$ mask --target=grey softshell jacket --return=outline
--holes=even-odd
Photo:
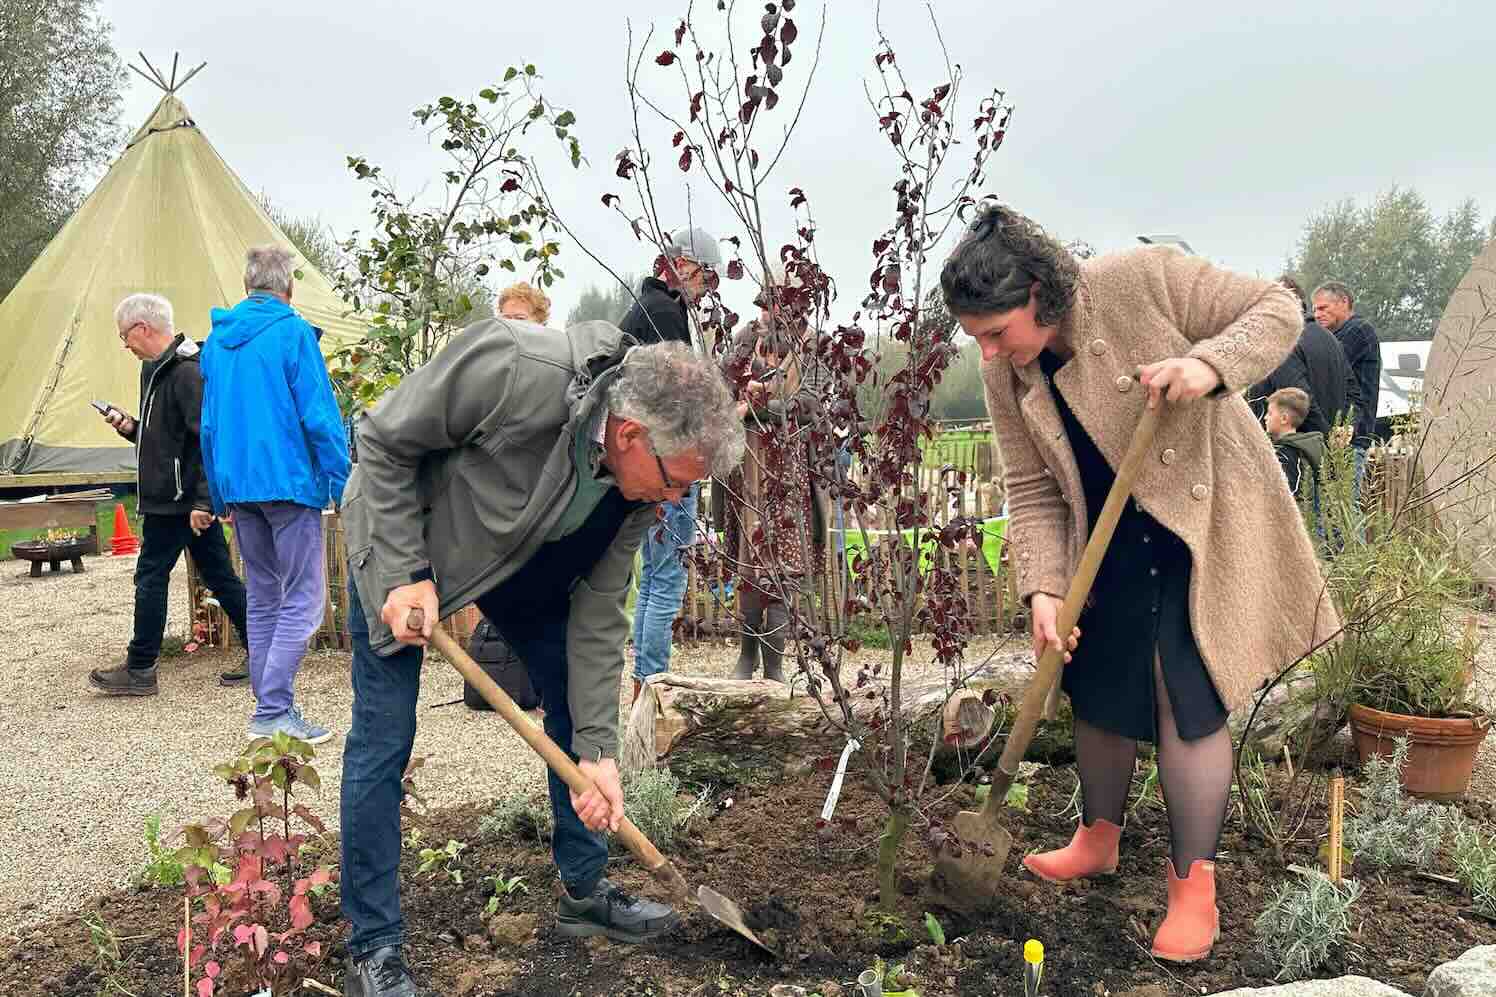
[[[582,322],[563,333],[531,324],[494,319],[475,324],[452,339],[430,362],[408,376],[357,423],[358,462],[346,485],[342,509],[350,566],[377,654],[394,654],[398,645],[379,613],[391,589],[427,578],[434,579],[443,616],[460,609],[512,575],[538,551],[577,486],[572,444],[578,427],[604,402],[597,375],[615,366],[636,342],[607,321]],[[573,751],[582,758],[617,757],[618,690],[629,627],[625,607],[635,556],[656,509],[648,505],[631,514],[598,564],[572,590],[567,632],[568,700],[574,728]]]

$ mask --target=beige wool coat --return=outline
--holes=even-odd
[[[1147,392],[1137,380],[1138,366],[1173,357],[1199,357],[1220,374],[1223,387],[1211,396],[1168,408],[1132,493],[1142,508],[1184,541],[1192,555],[1190,615],[1193,633],[1212,681],[1228,711],[1243,707],[1260,684],[1337,631],[1340,623],[1325,590],[1315,552],[1267,437],[1242,397],[1242,390],[1266,375],[1287,355],[1303,328],[1296,295],[1280,284],[1232,273],[1170,247],[1148,247],[1084,261],[1076,298],[1058,333],[1074,354],[1054,378],[1074,414],[1115,471],[1144,409]],[[1084,549],[1090,526],[1080,477],[1056,404],[1037,361],[1020,368],[1001,358],[982,364],[987,405],[1004,463],[1010,520],[1007,536],[1019,594],[1026,602],[1036,591],[1063,597]]]

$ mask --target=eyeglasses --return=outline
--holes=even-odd
[[[126,342],[131,332],[136,328],[146,323],[143,322],[136,322],[118,333],[119,337],[122,342]]]
[[[684,490],[689,487],[674,481],[668,472],[658,452],[654,450],[651,444],[651,452],[656,461],[659,473],[666,490]]]

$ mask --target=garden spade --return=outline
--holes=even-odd
[[[591,781],[541,728],[529,720],[510,697],[438,623],[433,625],[430,642],[484,698],[490,705],[576,794],[581,795],[593,787]],[[626,816],[616,834],[628,849],[669,892],[677,904],[691,897],[689,886],[679,871]],[[771,954],[778,955],[748,927],[738,904],[705,885],[698,887],[695,897],[696,903],[713,918]],[[412,609],[406,623],[410,630],[421,630],[425,620],[421,609]]]
[[[935,883],[954,904],[982,907],[995,897],[1012,843],[1012,835],[1001,823],[1001,812],[1019,766],[1031,742],[1044,704],[1063,664],[1063,652],[1050,648],[1044,651],[1025,690],[1022,703],[993,776],[988,797],[981,811],[960,811],[953,821],[958,850],[954,855],[948,845],[936,859]],[[1150,449],[1163,408],[1162,403],[1152,408],[1145,408],[1064,600],[1056,627],[1064,642],[1077,622],[1144,458]]]

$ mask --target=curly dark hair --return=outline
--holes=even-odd
[[[1080,274],[1075,256],[1031,219],[1005,205],[991,203],[983,207],[945,263],[941,273],[941,285],[947,306],[953,316],[994,313],[1026,306],[1032,284],[1038,281],[1036,323],[1041,326],[1057,326],[1072,307]]]

